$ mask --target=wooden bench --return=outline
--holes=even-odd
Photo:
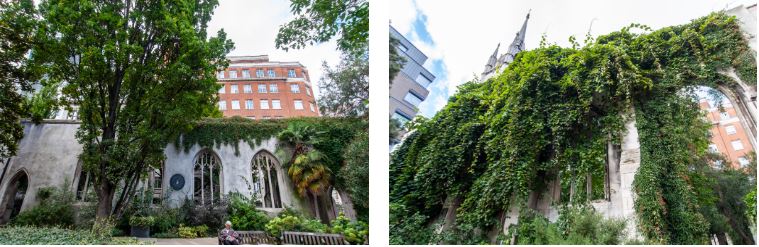
[[[349,244],[342,235],[338,234],[315,233],[307,232],[294,232],[284,231],[281,238],[282,244],[289,245],[347,245]]]
[[[237,231],[239,238],[240,244],[245,244],[254,245],[263,244],[272,245],[276,244],[276,239],[268,236],[265,232],[261,231]],[[219,239],[219,245],[222,245],[222,241]]]

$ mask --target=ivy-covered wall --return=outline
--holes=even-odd
[[[734,68],[746,84],[755,86],[756,63],[735,18],[721,13],[714,13],[683,25],[663,28],[655,31],[645,26],[634,24],[610,34],[587,40],[584,46],[574,43],[572,48],[543,44],[537,49],[520,53],[504,72],[485,82],[466,82],[437,115],[419,126],[392,155],[390,164],[391,242],[426,244],[431,238],[413,229],[424,229],[440,215],[445,198],[461,196],[464,200],[457,212],[457,235],[471,236],[472,244],[489,229],[501,227],[500,216],[513,203],[524,206],[531,191],[544,191],[546,178],[560,176],[562,180],[562,203],[584,204],[603,194],[594,188],[593,193],[578,193],[589,177],[595,185],[604,172],[607,143],[619,144],[624,128],[623,118],[628,109],[635,109],[641,146],[641,166],[634,183],[638,227],[648,242],[675,244],[708,244],[709,223],[700,212],[688,170],[704,157],[709,133],[693,99],[695,86],[734,86],[737,82],[719,72]]]

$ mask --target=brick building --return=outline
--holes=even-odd
[[[218,107],[225,117],[238,116],[254,119],[273,119],[304,116],[320,116],[314,96],[307,69],[298,62],[279,62],[269,61],[268,55],[258,56],[230,56],[230,65],[226,70],[218,72],[217,77],[219,83],[224,86],[218,91],[219,99]]]
[[[711,152],[719,152],[729,159],[733,168],[740,168],[749,164],[747,154],[755,149],[748,136],[738,117],[735,109],[730,102],[725,101],[721,104],[724,111],[720,111],[719,107],[713,105],[705,99],[701,99],[699,103],[701,109],[706,112],[706,117],[712,125],[711,132],[712,136],[709,148]],[[720,166],[723,164],[716,164]]]

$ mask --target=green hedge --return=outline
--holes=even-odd
[[[48,228],[26,227],[0,227],[0,245],[90,245],[115,244],[124,245],[146,244],[134,238],[121,238],[99,237],[86,230],[71,230],[63,228],[54,227]]]

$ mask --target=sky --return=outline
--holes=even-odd
[[[480,75],[489,57],[500,42],[499,55],[505,52],[524,22],[526,14],[530,12],[525,41],[527,51],[539,46],[541,36],[545,34],[547,43],[554,43],[564,47],[570,46],[568,38],[574,35],[582,43],[589,30],[593,37],[616,31],[632,23],[644,24],[656,30],[663,27],[682,24],[715,11],[731,8],[743,4],[747,6],[756,3],[756,0],[692,0],[664,1],[660,0],[616,1],[593,0],[567,1],[534,0],[528,1],[497,1],[479,0],[457,1],[415,0],[389,0],[389,17],[391,25],[429,57],[424,66],[438,77],[428,88],[430,93],[426,100],[420,104],[420,114],[430,118],[447,103],[447,99],[456,92],[457,86]]]
[[[295,18],[290,12],[289,0],[219,0],[219,5],[216,9],[212,18],[208,25],[209,35],[216,35],[218,30],[223,29],[227,34],[227,38],[232,40],[235,44],[235,49],[228,55],[233,56],[262,55],[268,55],[270,61],[291,62],[300,62],[308,69],[315,96],[319,98],[318,82],[322,75],[322,61],[326,61],[331,67],[339,63],[340,54],[337,50],[335,39],[328,42],[308,47],[298,50],[290,50],[286,52],[275,47],[275,40],[279,27]]]

